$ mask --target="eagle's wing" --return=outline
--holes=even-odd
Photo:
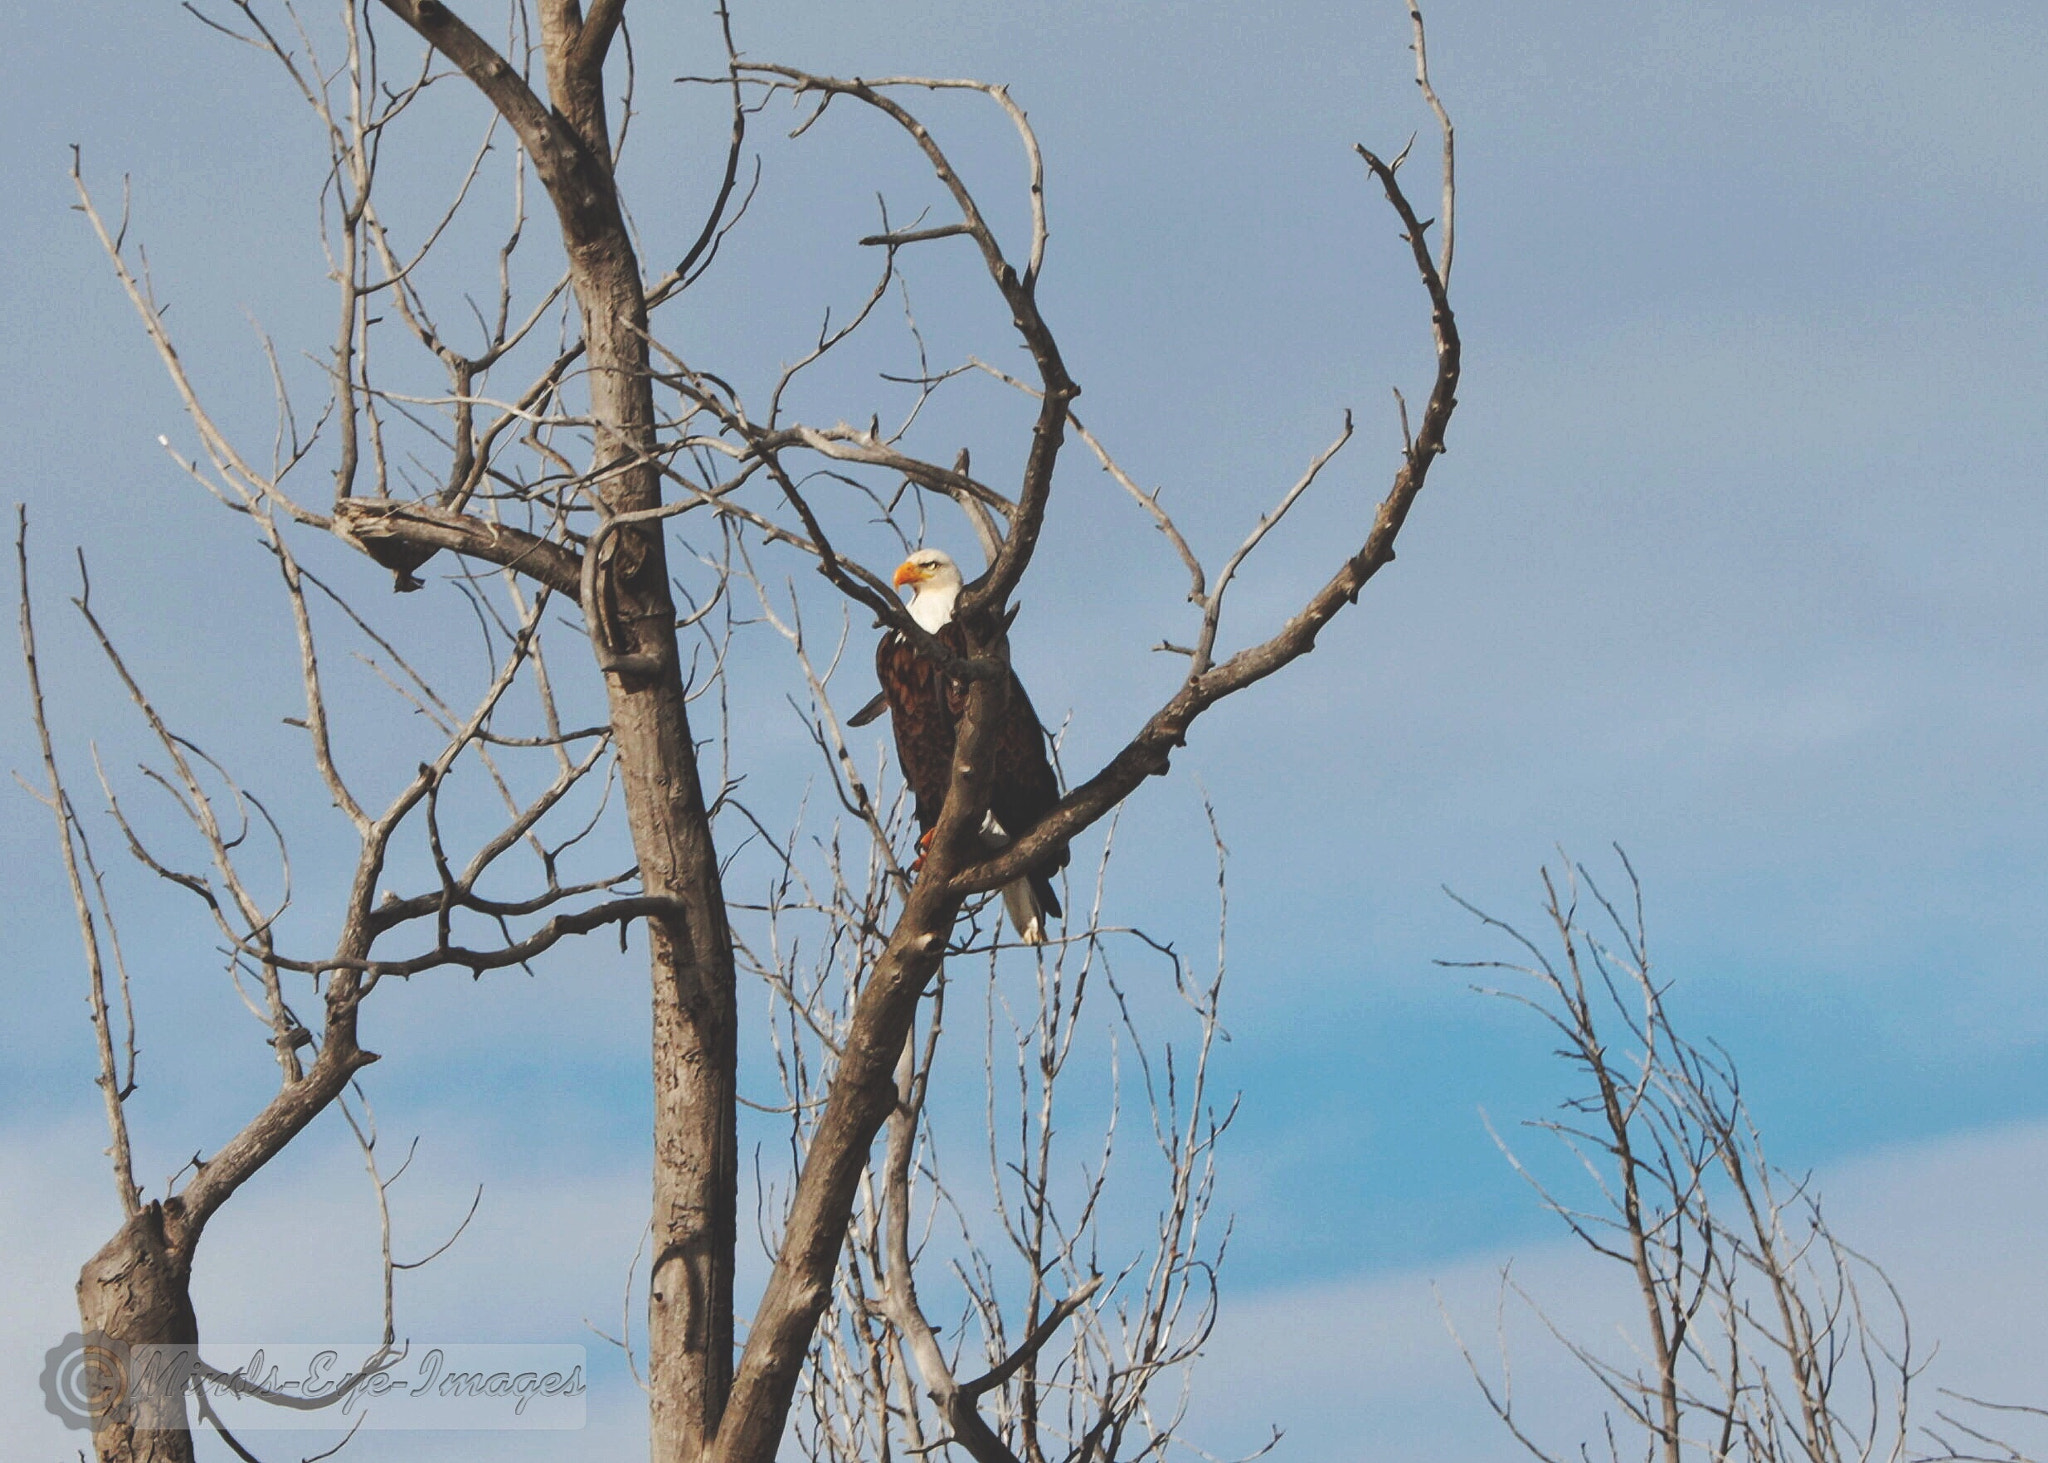
[[[848,725],[855,728],[864,727],[876,720],[889,710],[889,704],[887,690],[878,692],[848,719]]]
[[[876,671],[890,715],[902,774],[914,797],[919,825],[929,832],[939,820],[950,784],[954,747],[967,698],[967,686],[949,676],[900,633],[886,632],[876,648]],[[1015,838],[1037,824],[1059,802],[1059,784],[1047,751],[1047,739],[1021,681],[1012,673],[1004,708],[994,732],[990,813],[1006,838]],[[1063,845],[1036,862],[1023,877],[1004,889],[1004,900],[1013,924],[1027,944],[1044,943],[1046,919],[1063,912],[1051,879],[1069,860]],[[958,622],[945,624],[936,633],[942,644],[956,655],[966,654],[967,638]],[[873,719],[880,710],[873,702],[855,716],[856,726]]]
[[[877,647],[876,670],[890,714],[901,772],[914,797],[916,814],[921,828],[929,829],[937,825],[946,797],[958,719],[949,704],[938,667],[897,632],[885,633]]]
[[[1021,683],[1013,673],[993,755],[994,780],[990,809],[1012,838],[1023,835],[1055,807],[1061,797],[1058,780],[1047,753],[1047,737]],[[1069,857],[1063,847],[1043,865],[1046,873],[1065,866]]]

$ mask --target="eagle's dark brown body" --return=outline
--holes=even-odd
[[[890,713],[900,766],[914,798],[917,821],[926,833],[936,826],[945,803],[959,723],[966,706],[967,686],[951,677],[896,630],[886,632],[877,646],[876,670]],[[1058,783],[1047,754],[1045,735],[1021,682],[1011,673],[1006,703],[994,730],[990,812],[1008,839],[1032,828],[1059,800]],[[1029,870],[1027,876],[1044,914],[1057,917],[1061,910],[1051,877],[1069,861],[1064,847]],[[960,625],[948,621],[934,635],[953,654],[964,657],[970,653]]]

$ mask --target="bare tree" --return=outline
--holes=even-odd
[[[1920,1382],[1931,1354],[1917,1350],[1904,1302],[1884,1270],[1835,1231],[1810,1176],[1793,1175],[1770,1163],[1732,1057],[1716,1045],[1699,1046],[1676,1029],[1666,998],[1670,983],[1652,974],[1640,886],[1624,855],[1625,899],[1611,902],[1581,865],[1543,873],[1547,943],[1473,909],[1519,948],[1521,959],[1466,964],[1521,976],[1518,986],[1486,990],[1536,1012],[1584,1086],[1563,1104],[1564,1117],[1529,1123],[1564,1144],[1576,1180],[1546,1178],[1501,1142],[1511,1164],[1578,1241],[1628,1274],[1639,1313],[1625,1352],[1572,1335],[1506,1273],[1502,1298],[1515,1297],[1610,1400],[1598,1430],[1565,1453],[1536,1435],[1516,1406],[1505,1337],[1492,1375],[1458,1342],[1487,1403],[1524,1449],[1538,1459],[1742,1460],[1746,1463],[1933,1463],[1976,1458],[2025,1463],[2028,1454],[1984,1431],[2038,1410],[2004,1407],[1951,1392],[1929,1419]]]
[[[87,1324],[127,1343],[193,1340],[190,1263],[207,1217],[374,1059],[355,1044],[355,1012],[382,979],[450,965],[482,971],[522,962],[566,936],[629,920],[647,927],[653,1012],[654,1192],[645,1351],[654,1458],[768,1463],[803,1387],[821,1427],[856,1428],[855,1386],[878,1431],[988,1459],[1144,1457],[1172,1434],[1173,1407],[1153,1411],[1152,1382],[1189,1358],[1209,1315],[1208,1167],[1221,1126],[1205,1088],[1219,990],[1172,965],[1195,1022],[1192,1046],[1170,1060],[1132,1042],[1170,1196],[1141,1274],[1096,1269],[1092,1189],[1066,1194],[1051,1171],[1051,1092],[1072,1051],[1080,1000],[1121,935],[1093,919],[1034,966],[1036,995],[986,1060],[990,1075],[1021,1063],[1013,1168],[994,1167],[1023,1300],[1010,1299],[979,1235],[953,1248],[986,1356],[949,1354],[919,1299],[911,1224],[950,1192],[929,1169],[929,1119],[948,958],[993,947],[974,919],[989,896],[1101,821],[1171,757],[1202,713],[1302,657],[1385,564],[1446,437],[1461,353],[1449,296],[1455,203],[1452,128],[1429,80],[1420,12],[1409,6],[1417,80],[1442,134],[1440,218],[1420,218],[1391,159],[1356,149],[1394,213],[1428,306],[1436,367],[1417,419],[1400,396],[1400,465],[1355,544],[1297,584],[1293,613],[1263,639],[1226,636],[1225,599],[1239,571],[1352,438],[1351,416],[1215,568],[1073,410],[1079,388],[1038,299],[1049,239],[1044,161],[1027,115],[1002,85],[934,77],[843,78],[744,57],[723,11],[724,64],[704,79],[730,102],[720,179],[700,227],[648,269],[631,227],[619,169],[635,108],[624,0],[514,2],[492,38],[437,0],[352,1],[325,32],[290,5],[231,0],[205,21],[281,66],[328,149],[320,216],[339,307],[317,412],[296,401],[277,367],[278,441],[267,463],[220,426],[179,355],[138,254],[77,174],[80,203],[178,391],[200,448],[188,471],[255,527],[280,570],[299,639],[313,761],[362,848],[332,953],[285,952],[220,815],[246,796],[209,776],[134,685],[210,866],[203,875],[134,851],[213,909],[226,947],[270,999],[283,1082],[274,1101],[176,1190],[148,1202],[121,1176],[131,1219],[81,1278]],[[1126,490],[1185,567],[1192,612],[1182,680],[1109,758],[999,852],[983,843],[991,741],[1009,686],[1007,632],[1055,499],[1056,467],[1071,436]],[[938,222],[880,223],[873,290],[758,390],[662,324],[675,301],[704,288],[750,197],[750,124],[772,105],[800,107],[799,139],[836,104],[880,118],[926,171]],[[298,537],[359,548],[411,591],[440,552],[497,639],[488,685],[465,713],[440,700],[366,617],[327,594],[445,740],[378,814],[337,770],[323,695]],[[848,628],[855,613],[903,634],[966,689],[948,796],[922,862],[905,869],[901,820],[884,777],[860,773],[828,694],[838,653],[811,655],[805,607]],[[866,399],[807,414],[819,363],[866,337],[917,249],[969,250],[1031,366],[1020,378],[972,357],[941,368],[921,362],[900,420]],[[746,729],[726,715],[729,655],[765,618],[782,630],[845,826],[771,841],[732,768]],[[738,1344],[740,978],[751,972],[776,1000],[795,1169],[763,1223],[773,1270]],[[964,514],[988,560],[959,603],[968,653],[956,654],[907,616],[877,555],[914,545],[941,503]],[[985,100],[1013,127],[1025,161],[1024,241],[1008,245],[964,172],[908,97]],[[383,177],[405,169],[429,92],[470,88],[481,138],[444,206],[415,218]],[[986,481],[927,407],[967,380],[1010,386],[1025,420],[1015,481]],[[633,868],[563,880],[543,824],[600,768],[622,803]],[[443,850],[436,803],[458,761],[503,787],[508,820],[461,863]],[[573,600],[604,699],[587,732],[556,709],[582,682],[541,655],[551,600]],[[508,207],[491,262],[438,285],[487,196]],[[379,880],[399,830],[426,841],[427,887],[381,899]],[[146,1430],[100,1434],[102,1459],[190,1457],[182,1434]],[[519,899],[485,898],[476,881],[516,847],[536,856],[538,885]],[[538,180],[559,246],[535,280],[527,180]],[[766,899],[735,892],[728,861],[772,843]],[[494,760],[518,750],[554,760],[553,781],[524,794]],[[328,1014],[307,1041],[283,994],[287,975],[309,980]],[[53,753],[44,776],[67,851],[86,847]],[[513,735],[494,728],[516,683],[537,723]],[[128,1082],[108,1055],[101,1074],[117,1136]],[[378,942],[433,921],[427,950],[390,956]],[[819,925],[808,967],[780,937],[804,919]],[[73,879],[90,952],[100,929],[85,875]],[[812,1439],[821,1456],[864,1448],[851,1431]],[[495,941],[461,944],[463,915],[490,923]],[[119,1047],[109,1006],[96,1002],[103,1054]],[[426,128],[425,156],[446,154],[444,128]]]
[[[358,1042],[358,1012],[381,982],[450,967],[481,974],[525,964],[565,938],[644,917],[663,903],[635,889],[632,869],[580,875],[585,835],[609,798],[584,787],[607,763],[607,728],[564,729],[547,678],[540,633],[551,593],[526,594],[512,576],[471,591],[491,648],[484,684],[467,703],[448,699],[297,560],[264,501],[244,503],[274,561],[299,647],[306,735],[315,772],[358,845],[351,878],[319,912],[334,933],[324,949],[298,946],[282,922],[295,902],[288,832],[228,768],[168,722],[93,610],[87,582],[73,602],[154,740],[161,760],[141,770],[186,826],[185,852],[131,811],[103,769],[99,773],[110,816],[136,862],[198,898],[213,918],[228,977],[258,1020],[280,1074],[276,1094],[237,1132],[147,1200],[137,1179],[124,1108],[137,1089],[137,1045],[130,985],[104,878],[56,757],[45,709],[29,590],[25,515],[16,545],[22,584],[20,626],[32,708],[44,755],[41,797],[52,813],[82,935],[115,1177],[126,1223],[83,1268],[78,1292],[85,1331],[132,1345],[191,1348],[199,1339],[189,1284],[205,1226],[236,1191],[332,1104],[340,1104],[359,1073],[378,1058]],[[416,770],[379,804],[364,797],[337,739],[316,625],[330,615],[368,640],[372,666],[419,715],[429,734]],[[190,1457],[181,1396],[174,1390],[111,1413],[95,1439],[103,1457]],[[502,804],[501,819],[465,851],[446,834],[445,804],[479,797]],[[519,688],[538,722],[526,734],[505,731]],[[517,897],[494,897],[488,890],[523,862],[531,871]],[[401,895],[388,880],[425,863],[423,886]],[[385,1345],[392,1344],[389,1235],[385,1239]],[[322,1012],[310,1025],[298,1014],[308,995]]]

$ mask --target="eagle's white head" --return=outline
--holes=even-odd
[[[913,587],[913,597],[908,607],[910,615],[927,632],[935,633],[952,619],[957,598],[963,586],[962,576],[955,562],[942,550],[922,547],[904,561],[895,572],[893,583],[899,589],[907,585]]]

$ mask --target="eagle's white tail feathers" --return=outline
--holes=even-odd
[[[1011,921],[1023,943],[1035,946],[1046,943],[1044,913],[1029,879],[1019,879],[1005,886],[1002,891],[1004,904]]]
[[[1002,893],[1003,901],[1011,922],[1023,944],[1035,946],[1046,944],[1044,910],[1029,878],[1021,878],[1003,887]],[[981,834],[983,841],[992,849],[1004,848],[1012,840],[992,812],[984,816]]]

